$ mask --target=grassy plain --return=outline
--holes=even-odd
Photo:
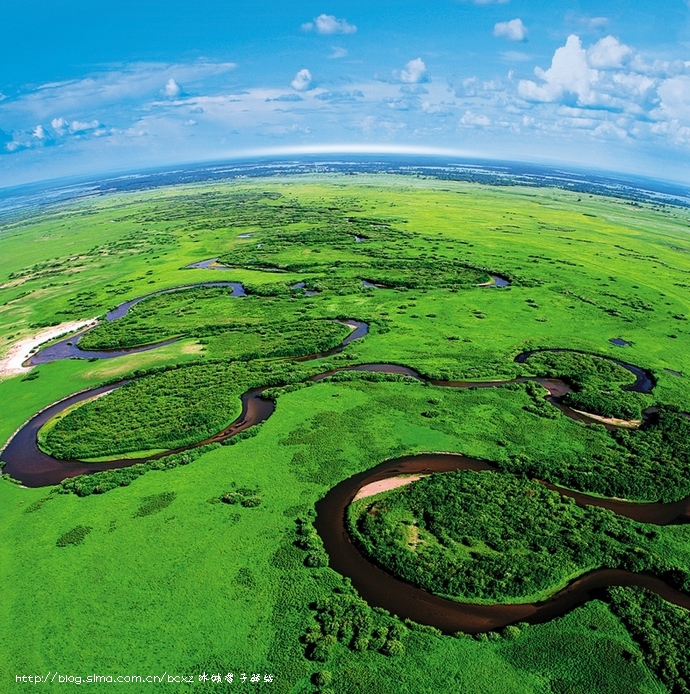
[[[567,347],[616,357],[652,370],[658,383],[650,399],[689,410],[690,339],[689,211],[548,189],[502,188],[384,176],[280,179],[172,188],[84,200],[1,229],[0,351],[43,325],[99,316],[118,303],[158,289],[205,281],[239,280],[255,294],[244,300],[186,291],[145,301],[100,336],[107,339],[178,335],[184,339],[156,350],[98,362],[66,361],[41,365],[36,380],[6,379],[0,385],[0,440],[6,440],[31,414],[72,392],[146,369],[228,360],[298,342],[305,319],[353,318],[370,322],[371,334],[347,347],[348,363],[395,362],[437,378],[490,380],[530,373],[512,359],[526,348]],[[319,383],[278,397],[276,412],[253,438],[211,451],[188,465],[163,472],[150,471],[128,486],[85,498],[0,483],[0,521],[5,541],[0,545],[2,678],[57,669],[73,675],[240,672],[273,673],[274,683],[254,685],[261,692],[313,692],[312,674],[331,671],[333,692],[668,692],[646,661],[640,647],[605,602],[593,601],[558,620],[481,640],[443,636],[429,629],[411,628],[401,639],[402,655],[354,651],[337,639],[322,662],[308,659],[303,637],[316,622],[312,603],[350,590],[346,581],[326,567],[306,567],[295,525],[334,484],[389,457],[424,451],[454,451],[495,461],[509,471],[535,460],[557,482],[586,489],[593,453],[601,453],[596,476],[606,481],[592,490],[611,494],[633,489],[634,463],[605,430],[531,412],[538,398],[525,388],[455,391],[418,384],[358,381]],[[658,528],[656,546],[672,564],[690,571],[690,533],[687,527]],[[257,508],[218,502],[233,486],[261,489]],[[114,412],[105,396],[82,423],[97,430]],[[185,269],[186,264],[215,256],[234,266],[227,270]],[[194,686],[165,685],[165,691],[232,691],[232,686],[196,682]],[[153,421],[166,403],[141,397],[141,418]],[[475,287],[490,271],[512,279],[511,287]],[[361,279],[418,286],[376,289],[362,287]],[[235,416],[240,389],[228,389],[227,415]],[[309,298],[289,287],[300,280],[321,292]],[[678,465],[673,482],[690,480],[690,468]],[[151,685],[128,685],[122,691],[151,691]],[[632,344],[619,348],[608,341],[619,336]],[[212,335],[203,332],[220,324],[231,328]],[[321,220],[339,218],[331,233]],[[149,501],[165,492],[166,504]],[[298,326],[283,333],[276,325]]]

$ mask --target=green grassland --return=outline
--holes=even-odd
[[[38,410],[80,389],[141,374],[131,385],[73,410],[44,433],[43,446],[57,453],[91,458],[160,449],[197,441],[227,425],[240,411],[239,395],[250,386],[295,384],[276,393],[277,410],[253,437],[205,451],[190,464],[150,471],[104,493],[82,496],[0,482],[1,679],[56,669],[73,675],[244,672],[273,673],[273,683],[250,685],[270,692],[649,692],[682,691],[682,672],[660,666],[663,654],[687,652],[683,610],[670,613],[629,588],[607,601],[593,601],[548,624],[512,628],[478,638],[451,636],[398,620],[359,602],[348,582],[303,548],[297,518],[308,523],[316,501],[339,481],[391,457],[425,451],[453,451],[493,461],[504,471],[493,477],[527,474],[589,492],[647,500],[679,498],[690,491],[690,467],[683,424],[672,407],[688,411],[690,366],[690,212],[678,208],[536,188],[502,188],[391,176],[303,177],[171,188],[101,197],[63,205],[0,229],[0,353],[43,326],[100,316],[119,303],[159,289],[208,281],[242,281],[250,296],[229,298],[225,289],[192,289],[148,298],[123,318],[97,327],[83,344],[99,348],[139,345],[174,337],[181,339],[158,349],[102,361],[68,360],[40,365],[32,381],[19,376],[0,380],[0,440],[4,441]],[[657,386],[627,406],[665,405],[657,430],[613,432],[571,421],[543,401],[544,390],[530,384],[478,390],[454,390],[387,378],[347,375],[301,388],[297,382],[330,366],[375,362],[398,362],[432,378],[494,380],[572,368],[542,359],[516,364],[518,352],[540,348],[569,348],[620,359],[653,371]],[[642,543],[649,553],[685,574],[690,572],[689,526],[660,527]],[[607,398],[622,404],[619,387],[628,377],[605,366],[580,385],[591,402]],[[367,321],[371,331],[335,357],[298,364],[283,359],[331,348],[346,335],[343,318]],[[366,627],[367,645],[359,651],[343,632],[332,633],[325,616],[349,611]],[[583,562],[557,565],[550,586],[597,563],[590,555]],[[196,683],[159,686],[167,691],[231,691],[234,685]],[[186,269],[188,264],[216,256],[228,270]],[[511,279],[510,287],[480,287],[492,273]],[[258,504],[223,503],[244,488]],[[290,287],[299,281],[319,293],[311,297]],[[122,691],[150,691],[157,686],[128,684]],[[621,348],[608,341],[619,336],[631,344]],[[392,288],[366,288],[363,279]]]

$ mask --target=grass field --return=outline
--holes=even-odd
[[[688,210],[548,189],[485,186],[391,176],[301,177],[162,189],[82,200],[0,229],[0,355],[42,326],[100,316],[121,302],[163,288],[209,281],[242,281],[250,296],[229,298],[223,291],[192,289],[146,299],[121,318],[88,335],[98,348],[140,344],[178,336],[181,340],[151,351],[101,361],[67,360],[41,365],[32,381],[17,375],[0,381],[0,436],[3,442],[35,412],[75,391],[147,371],[136,384],[67,414],[46,436],[75,421],[85,457],[164,448],[226,426],[239,412],[239,396],[259,374],[296,372],[302,377],[339,364],[389,362],[405,365],[433,378],[495,380],[532,372],[513,358],[527,348],[570,348],[621,359],[650,370],[658,383],[644,402],[690,409],[690,243]],[[207,452],[189,465],[146,473],[128,486],[84,497],[0,481],[0,575],[4,589],[0,609],[0,677],[8,690],[17,674],[194,675],[194,684],[109,684],[108,690],[324,692],[666,692],[677,686],[648,659],[637,631],[629,631],[607,601],[593,600],[560,619],[479,637],[449,636],[357,606],[356,614],[371,626],[370,647],[358,652],[344,635],[336,635],[315,655],[309,642],[323,601],[355,600],[349,582],[325,566],[308,566],[295,521],[309,518],[317,501],[340,480],[393,457],[423,451],[453,451],[495,462],[507,474],[526,472],[584,491],[649,500],[678,498],[690,481],[690,463],[681,447],[672,467],[656,459],[641,469],[643,432],[630,432],[630,440],[541,409],[542,393],[522,385],[494,389],[460,390],[396,381],[358,379],[322,382],[279,394],[275,413],[254,437]],[[689,526],[657,527],[652,550],[681,572],[690,575]],[[367,321],[371,332],[333,359],[291,364],[278,358],[320,351],[343,338],[339,317]],[[272,683],[198,682],[203,673],[274,674]],[[218,257],[229,270],[185,269],[192,262]],[[223,503],[239,489],[252,490],[259,504]],[[480,287],[491,273],[511,279],[510,287]],[[193,372],[207,390],[180,383]],[[393,288],[366,288],[364,278]],[[301,281],[317,295],[290,288]],[[623,348],[609,342],[617,337],[631,343]],[[195,429],[204,411],[214,416]],[[176,414],[190,417],[182,431]]]

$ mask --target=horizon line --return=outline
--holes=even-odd
[[[524,158],[502,158],[486,153],[480,153],[474,150],[416,145],[402,145],[379,143],[288,145],[280,147],[247,148],[226,153],[220,156],[201,160],[191,158],[137,169],[120,167],[99,172],[86,172],[51,178],[37,179],[13,185],[0,185],[0,191],[4,192],[29,186],[37,186],[70,181],[74,184],[101,181],[139,174],[151,174],[165,170],[173,171],[181,167],[221,166],[226,163],[275,157],[279,160],[283,157],[305,155],[314,156],[336,154],[363,155],[406,155],[422,157],[447,157],[468,162],[493,162],[509,164],[524,164],[569,170],[573,173],[595,172],[674,185],[690,190],[690,182],[673,179],[665,179],[649,174],[642,174],[544,157]]]

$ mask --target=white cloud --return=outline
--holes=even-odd
[[[69,132],[72,134],[79,134],[98,129],[100,126],[99,120],[93,120],[89,122],[85,122],[74,120],[69,126]]]
[[[625,140],[628,136],[627,130],[618,126],[616,123],[609,121],[604,121],[595,127],[592,133],[594,137],[605,139],[616,138],[620,140]]]
[[[464,126],[478,126],[485,127],[491,124],[490,119],[486,115],[482,114],[477,114],[471,111],[472,110],[467,110],[461,118],[459,123]]]
[[[68,127],[68,122],[62,117],[57,118],[53,118],[51,121],[51,126],[58,134],[62,134],[66,131]]]
[[[364,95],[362,91],[357,89],[350,91],[326,91],[316,94],[314,98],[324,102],[344,104],[345,103],[355,103],[359,99],[363,99]]]
[[[276,97],[267,97],[265,102],[297,102],[304,101],[303,97],[298,94],[290,93],[282,94]]]
[[[175,98],[181,94],[181,87],[172,76],[166,83],[162,93],[167,97]]]
[[[659,108],[656,115],[681,123],[690,124],[690,75],[676,76],[665,80],[659,87],[657,91],[660,101]]]
[[[526,27],[520,18],[516,18],[509,21],[495,23],[493,32],[494,36],[518,42],[526,40],[528,31]]]
[[[583,48],[579,37],[572,35],[567,38],[565,46],[559,48],[555,51],[550,69],[544,71],[540,67],[535,68],[535,74],[541,79],[542,85],[528,80],[520,80],[518,87],[518,92],[521,97],[529,101],[542,102],[552,102],[561,101],[569,95],[575,96],[582,104],[590,103],[592,99],[592,84],[598,77],[598,73],[588,65],[586,52]]]
[[[409,84],[416,84],[428,81],[429,80],[425,64],[421,58],[416,58],[408,62],[403,70],[398,73],[395,71],[394,76],[398,81]]]
[[[343,34],[351,34],[357,32],[357,27],[349,23],[344,19],[337,18],[333,15],[321,14],[312,21],[302,24],[302,30],[307,31],[317,31],[315,32],[322,35]]]
[[[627,61],[632,57],[633,53],[632,49],[626,45],[619,42],[617,38],[610,35],[601,39],[587,50],[587,60],[590,66],[594,68],[605,69],[622,68]]]
[[[426,114],[441,117],[449,116],[453,114],[453,105],[455,104],[445,102],[433,103],[429,101],[424,101],[421,105],[421,110]]]
[[[428,89],[420,84],[416,83],[410,84],[405,84],[400,87],[399,91],[404,94],[413,95],[419,95],[428,94]]]
[[[650,65],[644,61],[640,54],[611,35],[601,39],[586,50],[578,37],[572,34],[564,46],[555,50],[550,69],[534,68],[539,81],[521,80],[518,85],[518,95],[527,101],[539,103],[558,103],[585,108],[632,114],[636,117],[648,116],[653,108],[659,105],[661,98],[658,88],[674,74],[690,72],[690,67],[658,61]]]
[[[342,47],[333,46],[331,47],[332,53],[327,57],[330,59],[338,59],[346,57],[348,54],[348,50]]]
[[[390,109],[398,111],[409,111],[416,107],[416,101],[408,96],[401,96],[399,97],[391,97],[384,99],[384,103],[386,103]]]
[[[300,91],[305,91],[309,89],[312,81],[312,77],[311,72],[307,69],[300,69],[296,74],[294,79],[292,80],[291,85],[295,90]]]
[[[52,132],[41,124],[26,130],[17,130],[11,135],[0,130],[0,145],[4,145],[5,152],[11,153],[34,149],[41,149],[63,143],[73,134],[75,140],[82,139],[82,135],[96,136],[103,135],[107,132],[96,119],[89,123],[74,121],[70,124],[63,118],[54,118],[51,122]]]

